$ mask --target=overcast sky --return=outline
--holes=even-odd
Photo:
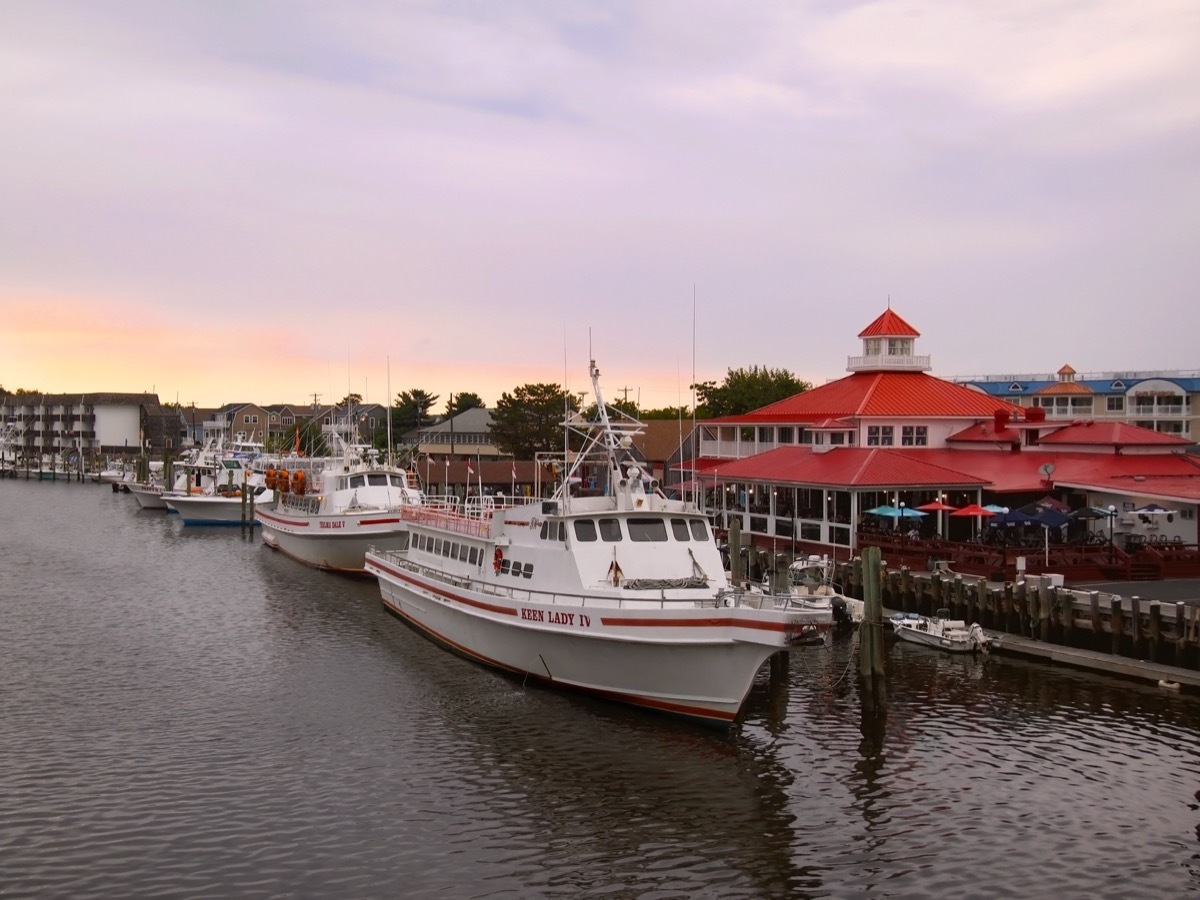
[[[923,334],[916,351],[931,355],[935,374],[1007,373],[1198,368],[1200,248],[1200,3],[1190,0],[687,2],[159,2],[5,2],[0,9],[0,386],[48,391],[156,391],[163,400],[187,403],[334,401],[353,389],[375,402],[414,386],[440,395],[473,390],[490,403],[522,383],[549,381],[584,389],[590,343],[609,398],[627,395],[649,408],[688,403],[692,379],[722,381],[729,368],[769,365],[818,383],[841,376],[862,330],[889,304]]]

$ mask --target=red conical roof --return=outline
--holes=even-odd
[[[920,337],[919,332],[889,308],[861,332],[857,337],[861,338],[882,336],[891,337]]]

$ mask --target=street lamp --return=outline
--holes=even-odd
[[[901,543],[902,551],[905,546],[906,540],[906,534],[905,511],[906,505],[904,501],[899,501],[898,506],[899,509],[898,524],[901,530]]]
[[[1108,507],[1109,541],[1109,562],[1111,565],[1114,561],[1114,545],[1113,541],[1114,537],[1114,524],[1117,511],[1115,505],[1111,504]]]

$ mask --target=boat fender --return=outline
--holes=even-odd
[[[499,574],[502,567],[503,557],[503,553],[500,548],[496,548],[493,559],[493,566],[495,573]]]

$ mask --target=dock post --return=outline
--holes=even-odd
[[[1025,618],[1032,619],[1034,614],[1030,607],[1030,587],[1023,577],[1016,585],[1016,627],[1013,626],[1013,602],[1004,601],[1004,630],[1011,634],[1015,633],[1021,635],[1025,635]]]
[[[1187,638],[1185,618],[1185,605],[1181,600],[1175,603],[1175,665],[1180,667],[1184,665],[1187,646]]]
[[[1149,660],[1153,663],[1158,663],[1160,655],[1161,627],[1161,603],[1157,601],[1151,601],[1149,607],[1148,635],[1149,639]]]
[[[1115,595],[1110,598],[1110,619],[1111,653],[1114,655],[1120,655],[1121,645],[1121,636],[1123,631],[1121,598]]]
[[[899,575],[899,589],[902,599],[902,609],[920,612],[916,600],[915,594],[912,589],[912,582],[911,571],[908,566],[902,564]]]
[[[954,579],[953,588],[953,604],[955,617],[960,618],[966,618],[966,603],[965,586],[962,576],[956,574]]]
[[[1056,586],[1053,590],[1055,599],[1060,608],[1062,625],[1062,645],[1071,647],[1074,639],[1073,632],[1075,624],[1074,595],[1067,591],[1061,591]]]
[[[867,547],[863,553],[864,589],[864,620],[860,627],[859,664],[860,682],[864,714],[878,716],[884,713],[886,704],[886,694],[883,657],[883,626],[881,584],[883,572],[879,548]]]
[[[1143,634],[1140,615],[1140,597],[1134,594],[1131,598],[1131,613],[1130,630],[1132,642],[1132,651],[1134,658],[1141,658],[1141,653]]]
[[[255,518],[255,494],[253,490],[246,491],[247,497],[248,517],[247,522],[250,536],[254,536]]]
[[[1102,634],[1102,626],[1099,601],[1099,591],[1091,591],[1089,594],[1089,600],[1092,631],[1092,646],[1088,649],[1097,649],[1100,645],[1100,641]]]
[[[941,573],[935,570],[930,577],[931,608],[935,610],[942,607],[942,594],[943,596]]]
[[[1050,631],[1053,609],[1050,580],[1044,576],[1040,579],[1039,596],[1040,618],[1040,639],[1047,644],[1050,640]]]
[[[1015,587],[1015,593],[1012,584],[1005,584],[1005,594],[1008,604],[1014,608],[1016,621],[1014,627],[1014,632],[1021,635],[1025,635],[1025,624],[1027,609],[1027,584],[1023,579]]]

